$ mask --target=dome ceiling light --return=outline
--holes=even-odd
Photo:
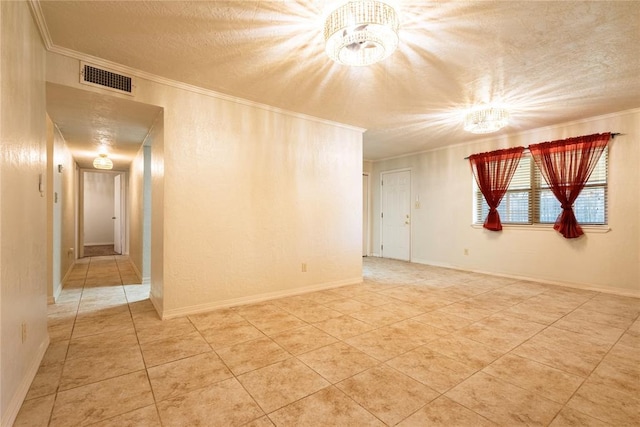
[[[507,110],[501,107],[489,106],[483,106],[472,109],[466,114],[464,120],[464,130],[477,134],[483,134],[495,132],[508,125],[509,119],[509,114]]]
[[[113,167],[113,163],[111,159],[109,159],[106,153],[100,153],[99,156],[94,159],[93,164],[94,168],[99,169],[107,170],[111,170]]]

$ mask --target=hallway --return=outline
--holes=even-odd
[[[14,426],[64,426],[87,425],[111,426],[330,425],[440,425],[444,426],[535,425],[637,425],[640,421],[640,328],[638,299],[376,258],[364,259],[364,283],[164,321],[159,320],[148,298],[149,287],[138,284],[126,256],[89,258],[76,265],[58,303],[49,307],[50,345]]]

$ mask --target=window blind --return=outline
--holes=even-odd
[[[530,155],[525,155],[521,159],[510,185],[498,209],[502,223],[507,224],[553,224],[560,213],[561,208],[560,204],[549,188]],[[596,225],[602,225],[607,224],[608,149],[605,149],[586,185],[574,204],[574,211],[579,224]],[[482,224],[488,214],[488,206],[474,180],[474,223]]]

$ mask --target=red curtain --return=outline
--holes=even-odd
[[[576,219],[573,209],[573,205],[588,180],[611,137],[611,133],[603,133],[532,145],[528,146],[532,156],[554,195],[561,204],[562,210],[554,225],[554,229],[561,233],[566,238],[576,238],[584,234]]]
[[[489,230],[496,231],[502,230],[500,218],[497,208],[505,194],[516,170],[525,147],[516,147],[513,148],[484,153],[475,154],[469,157],[471,168],[479,188],[488,204],[489,208],[489,213],[484,223],[483,227]]]

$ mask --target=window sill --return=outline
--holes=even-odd
[[[536,225],[528,224],[503,224],[503,229],[525,230],[540,231],[555,231],[553,228],[553,224],[534,224]],[[610,226],[606,225],[581,225],[582,230],[586,233],[593,233],[600,234],[607,233],[611,230]],[[483,229],[482,224],[471,224],[471,227],[475,229]]]

